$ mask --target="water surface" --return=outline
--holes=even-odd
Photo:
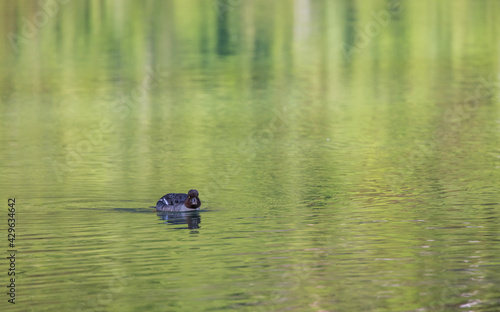
[[[500,186],[499,21],[500,4],[496,1],[306,1],[70,1],[43,8],[37,1],[1,2],[0,42],[0,153],[2,201],[16,197],[17,298],[14,306],[3,296],[0,305],[11,311],[489,311],[500,311],[500,208],[498,190]],[[152,207],[166,192],[185,192],[196,187],[204,204],[197,215],[160,215]]]

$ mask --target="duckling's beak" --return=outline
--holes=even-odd
[[[196,206],[197,204],[197,202],[196,197],[192,197],[194,198],[191,198],[191,201],[192,205]]]

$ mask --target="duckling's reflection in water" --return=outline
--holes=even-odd
[[[180,212],[163,212],[157,211],[157,216],[159,216],[161,220],[165,220],[165,223],[174,224],[182,224],[186,223],[189,229],[196,229],[200,228],[201,219],[199,211]]]

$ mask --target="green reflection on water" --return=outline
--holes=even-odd
[[[3,171],[2,198],[14,196],[19,200],[20,300],[20,309],[68,310],[262,310],[409,311],[421,308],[445,312],[467,304],[498,308],[498,263],[499,111],[498,96],[499,50],[498,1],[372,1],[360,3],[348,1],[258,1],[85,1],[51,2],[49,7],[30,1],[1,2],[0,97],[0,157]],[[194,231],[160,220],[150,207],[165,192],[184,192],[197,187],[203,200],[200,228]],[[42,22],[40,11],[51,17]]]

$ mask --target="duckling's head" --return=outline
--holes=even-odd
[[[188,208],[195,209],[200,207],[201,206],[201,202],[198,196],[200,195],[196,189],[193,189],[188,192],[188,196],[185,202],[185,206]]]

